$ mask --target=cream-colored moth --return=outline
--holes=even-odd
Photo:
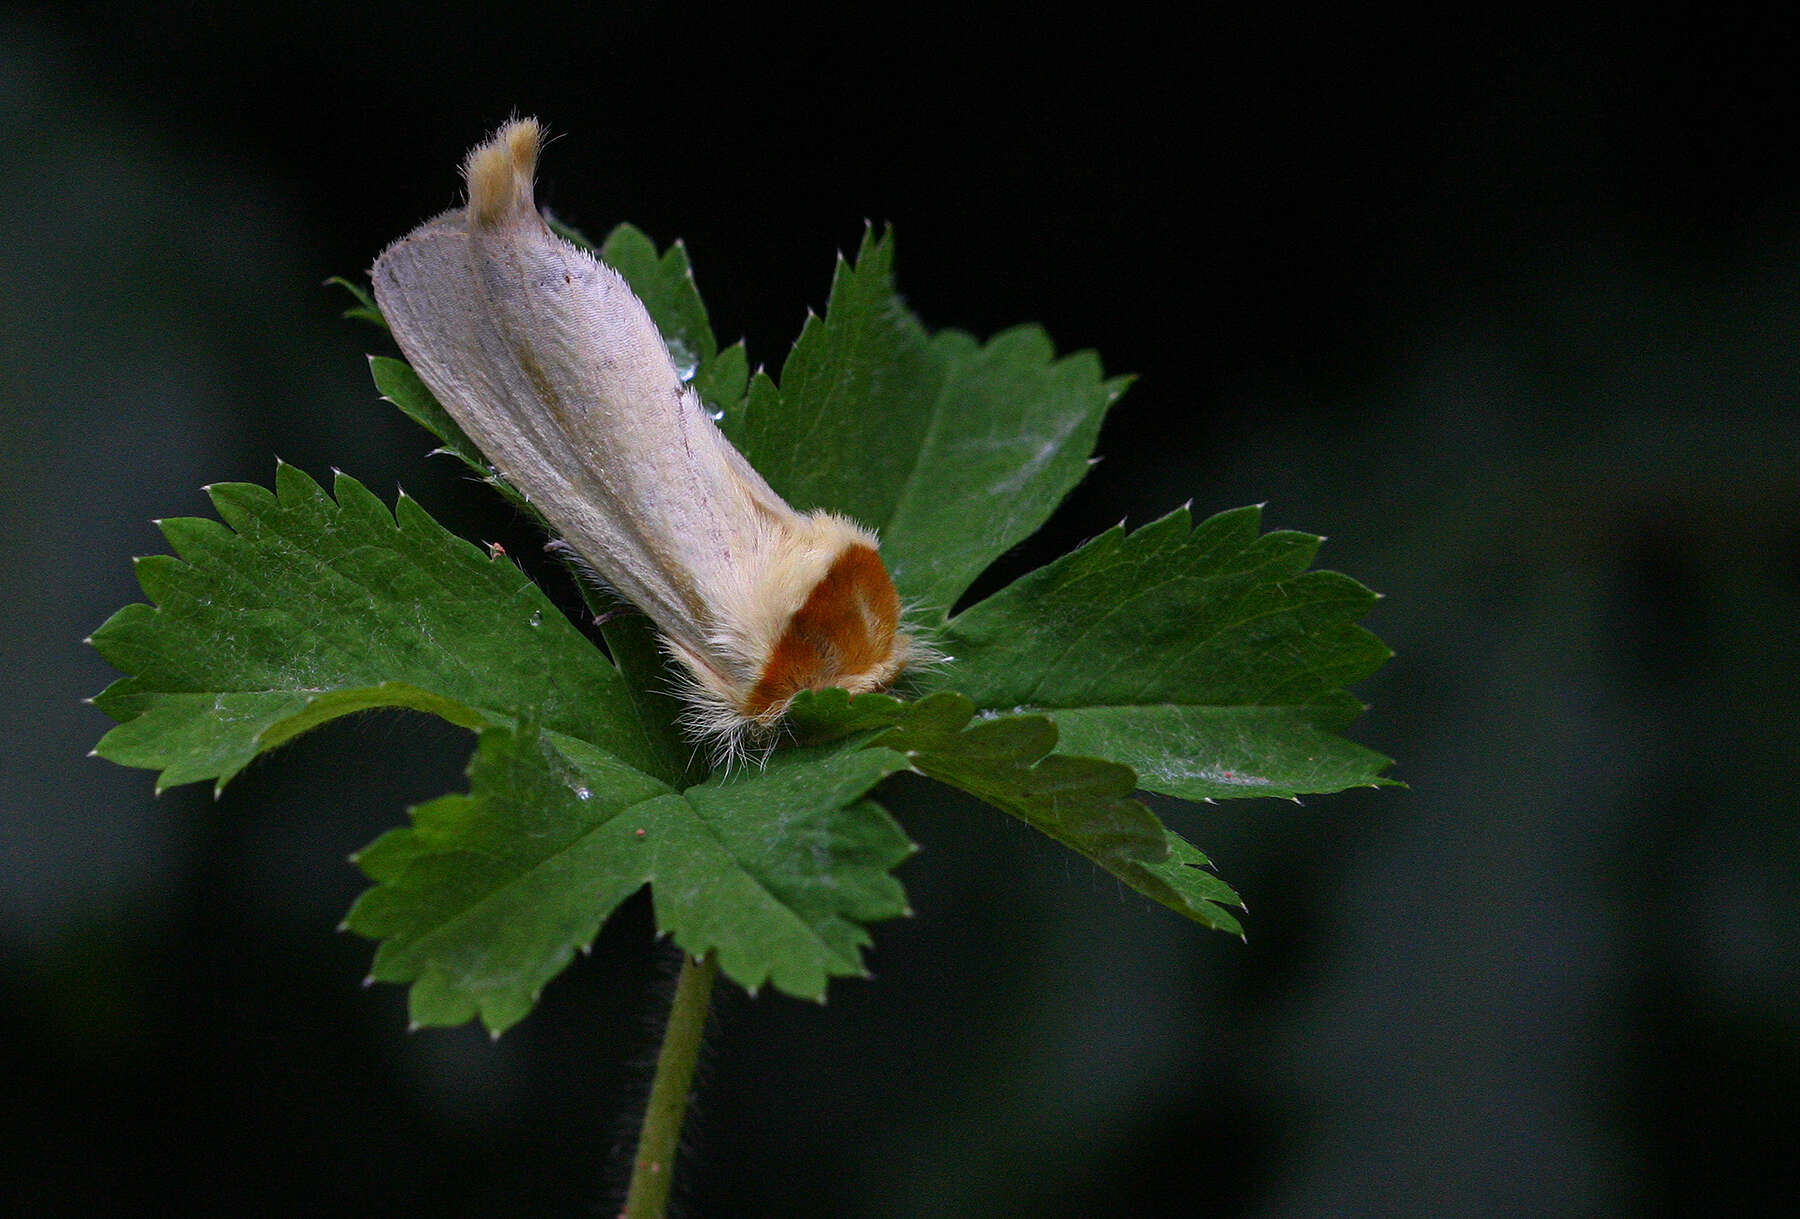
[[[534,205],[533,182],[542,136],[538,122],[516,119],[469,153],[464,165],[468,204],[424,223],[381,253],[371,270],[377,302],[406,358],[452,417],[596,575],[650,618],[683,674],[688,728],[729,755],[766,738],[799,691],[836,686],[858,693],[884,688],[919,654],[917,644],[900,629],[900,603],[871,532],[837,514],[793,510],[733,448],[680,375],[643,304],[615,271],[551,232]]]

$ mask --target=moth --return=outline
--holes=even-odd
[[[834,686],[856,693],[885,688],[925,650],[901,625],[901,604],[873,532],[831,511],[797,512],[776,493],[720,431],[694,389],[684,382],[644,305],[617,272],[551,231],[534,203],[534,178],[544,133],[535,118],[512,121],[469,153],[463,165],[467,205],[434,217],[388,247],[371,268],[376,300],[402,352],[432,393],[505,478],[519,490],[592,574],[649,617],[679,671],[686,729],[727,757],[767,739],[798,692]]]

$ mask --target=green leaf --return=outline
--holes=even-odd
[[[853,695],[842,689],[802,690],[790,705],[784,721],[802,743],[815,744],[894,726],[905,717],[911,704],[888,693],[868,693]]]
[[[885,525],[900,489],[911,476],[931,422],[931,411],[920,406],[936,399],[944,371],[931,352],[927,333],[896,297],[892,279],[892,240],[867,233],[855,265],[838,258],[824,318],[809,316],[782,369],[779,386],[763,373],[752,378],[745,417],[730,438],[778,493],[799,510],[829,507],[875,529]]]
[[[140,559],[137,574],[153,605],[128,605],[96,631],[91,641],[108,661],[127,674],[94,701],[122,724],[104,736],[96,752],[120,763],[162,770],[159,787],[212,778],[222,785],[260,753],[331,717],[380,706],[427,710],[471,728],[533,715],[549,730],[580,738],[633,764],[651,764],[653,756],[619,674],[515,566],[447,533],[405,496],[393,513],[351,477],[338,475],[334,499],[300,470],[284,464],[277,469],[277,493],[246,484],[218,484],[208,491],[225,523],[191,518],[164,520],[162,529],[177,555]]]
[[[721,970],[751,991],[766,983],[798,997],[821,999],[830,977],[863,974],[861,950],[871,942],[862,924],[906,912],[902,889],[888,873],[914,849],[891,818],[862,794],[904,762],[882,750],[805,749],[777,756],[766,766],[677,791],[575,741],[554,742],[525,726],[485,731],[470,769],[470,794],[441,798],[413,809],[413,826],[389,832],[356,858],[376,886],[359,898],[345,925],[381,942],[372,978],[412,984],[410,1007],[415,1025],[457,1024],[477,1016],[496,1034],[527,1014],[543,985],[589,944],[607,915],[640,886],[651,884],[658,925],[691,954],[717,952]]]
[[[1385,756],[1342,737],[1330,725],[1336,718],[1327,706],[1186,706],[1164,704],[1148,707],[1103,707],[1064,709],[1049,712],[1060,726],[1065,749],[1127,761],[1137,772],[1141,788],[1190,800],[1212,800],[1257,797],[1297,797],[1393,783],[1381,774],[1391,763]],[[1349,698],[1344,701],[1360,713],[1362,705]]]
[[[1105,410],[1124,392],[1127,378],[1103,379],[1099,359],[1088,351],[1057,359],[1049,337],[1037,326],[1021,326],[1000,333],[983,346],[958,331],[939,332],[932,345],[947,367],[931,426],[916,462],[916,473],[903,487],[881,531],[897,584],[913,603],[945,613],[989,564],[1036,531],[1087,471]]]
[[[343,318],[365,321],[384,330],[388,329],[386,322],[370,292],[363,286],[340,276],[333,276],[324,281],[327,286],[335,286],[343,288],[357,301],[357,305],[347,310],[342,314]]]
[[[1035,326],[1012,328],[983,345],[956,330],[929,335],[895,295],[892,273],[893,241],[870,232],[854,265],[839,259],[825,316],[809,318],[776,383],[763,374],[752,378],[744,416],[726,419],[727,433],[778,492],[800,509],[824,507],[844,513],[883,534],[883,555],[904,599],[942,614],[991,561],[1034,532],[1085,473],[1102,417],[1126,382],[1102,379],[1099,362],[1090,352],[1057,360],[1048,338]]]
[[[1134,768],[1144,789],[1192,799],[1291,795],[1379,783],[1388,759],[1336,736],[1362,709],[1343,687],[1372,673],[1391,653],[1356,622],[1375,604],[1375,595],[1347,576],[1308,569],[1321,539],[1292,531],[1259,534],[1260,509],[1247,508],[1219,514],[1195,527],[1184,508],[1131,534],[1117,527],[955,617],[941,642],[951,657],[936,681],[965,694],[980,708],[1041,712],[1056,720],[1065,751],[1109,757]]]
[[[523,506],[526,501],[497,472],[473,442],[435,398],[410,365],[397,358],[374,356],[369,358],[372,377],[381,396],[443,442],[440,451],[456,457],[518,505]]]
[[[712,409],[713,418],[728,432],[742,416],[747,406],[747,389],[750,375],[747,350],[741,341],[720,352],[713,358],[703,363],[694,383],[702,398]]]
[[[1043,715],[976,714],[975,704],[961,694],[941,692],[910,704],[879,694],[849,697],[841,690],[802,695],[791,717],[802,731],[904,754],[914,770],[993,804],[1074,850],[1141,893],[1206,926],[1241,934],[1241,927],[1226,906],[1241,907],[1237,894],[1210,872],[1207,857],[1164,826],[1144,804],[1130,798],[1139,785],[1133,770],[1116,762],[1055,752],[1058,741],[1057,723]]]
[[[706,770],[705,752],[681,735],[677,725],[686,707],[675,692],[679,687],[670,670],[671,664],[649,619],[629,611],[609,615],[601,629],[608,653],[623,677],[636,716],[644,731],[651,763],[645,768],[669,784],[681,786],[701,776]],[[586,595],[592,591],[584,585],[582,590]]]
[[[464,703],[400,682],[382,682],[315,693],[299,690],[134,693],[118,682],[96,700],[103,710],[125,721],[104,736],[95,754],[124,765],[160,770],[156,790],[215,778],[219,789],[260,753],[273,749],[312,727],[347,714],[374,709],[409,709],[430,712],[462,727],[479,728],[486,722],[483,713]]]

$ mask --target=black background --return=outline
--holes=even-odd
[[[988,333],[1027,318],[1139,379],[1100,439],[1105,460],[1040,537],[1003,561],[989,587],[1126,518],[1267,502],[1269,524],[1329,534],[1324,560],[1388,594],[1370,622],[1399,656],[1358,691],[1374,706],[1353,735],[1397,758],[1407,790],[1164,811],[1247,897],[1249,945],[1190,927],[998,814],[901,780],[888,801],[925,850],[900,870],[918,917],[876,928],[873,982],[838,984],[826,1006],[724,993],[680,1189],[686,1214],[746,1216],[1406,1215],[1747,1213],[1793,1201],[1800,1088],[1800,823],[1793,794],[1800,298],[1800,49],[1788,8],[1639,6],[1630,13],[1210,11],[1153,21],[1124,9],[715,11],[659,4],[374,6],[322,0],[252,6],[73,3],[0,15],[0,308],[6,696],[0,924],[0,1189],[30,1214],[612,1214],[671,964],[639,897],[498,1045],[473,1029],[408,1034],[398,990],[360,987],[371,946],[332,930],[362,884],[344,859],[422,800],[460,785],[467,735],[414,716],[337,723],[251,769],[219,800],[83,757],[107,722],[80,702],[112,676],[79,639],[136,593],[128,558],[163,549],[147,518],[207,513],[203,482],[271,479],[275,457],[412,495],[466,537],[533,540],[369,388],[361,355],[387,349],[320,280],[361,270],[385,243],[456,199],[462,151],[516,109],[553,126],[539,197],[592,234],[628,218],[662,242],[685,238],[717,330],[774,368],[868,221],[897,227],[900,286],[927,324]]]

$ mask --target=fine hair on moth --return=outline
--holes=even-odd
[[[534,178],[544,133],[535,118],[510,121],[464,160],[467,204],[423,223],[382,252],[371,269],[375,298],[405,358],[455,421],[539,513],[580,565],[649,618],[678,673],[685,729],[727,763],[773,742],[779,721],[800,691],[836,687],[859,693],[884,689],[931,654],[902,624],[902,606],[872,531],[832,511],[797,512],[778,495],[721,432],[693,387],[684,382],[646,308],[617,272],[550,229],[534,204]]]

